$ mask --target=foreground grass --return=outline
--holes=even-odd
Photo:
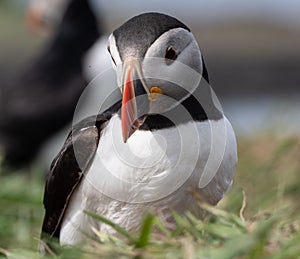
[[[59,249],[59,258],[92,258],[96,257],[107,258],[300,258],[300,233],[299,229],[300,217],[300,206],[298,199],[300,192],[300,163],[299,159],[300,149],[300,137],[285,137],[266,136],[253,139],[239,141],[239,163],[233,187],[217,208],[198,203],[205,210],[211,215],[202,221],[188,213],[183,217],[174,214],[176,222],[172,231],[164,227],[156,216],[148,215],[143,221],[140,233],[135,234],[129,233],[98,215],[90,214],[90,216],[115,228],[122,235],[120,239],[109,237],[95,231],[100,239],[92,240],[84,247],[68,249]],[[30,174],[9,174],[1,175],[0,202],[0,253],[17,258],[39,258],[37,251],[39,234],[43,213],[42,203],[43,181],[41,174],[38,170],[31,170]]]

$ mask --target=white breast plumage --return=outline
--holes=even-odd
[[[137,231],[142,216],[145,210],[151,210],[159,214],[166,220],[170,217],[170,209],[176,209],[179,213],[188,210],[194,210],[196,205],[191,190],[198,192],[203,199],[212,204],[217,203],[222,197],[231,184],[236,162],[236,143],[234,133],[230,124],[226,118],[215,121],[208,121],[201,122],[193,121],[173,127],[154,131],[136,131],[125,145],[122,139],[121,132],[121,122],[118,116],[114,115],[102,132],[96,156],[90,169],[73,195],[62,224],[60,238],[61,244],[75,244],[82,241],[84,236],[82,232],[90,232],[86,225],[91,225],[108,234],[115,234],[111,228],[92,221],[82,210],[88,210],[99,214],[112,220],[131,231]]]

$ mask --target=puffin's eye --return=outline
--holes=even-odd
[[[175,50],[172,47],[168,47],[165,54],[165,61],[167,65],[169,65],[177,58],[177,54]]]

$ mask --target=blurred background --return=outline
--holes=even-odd
[[[236,0],[218,1],[196,1],[190,0],[184,3],[180,1],[166,1],[162,3],[156,0],[151,2],[129,1],[121,5],[120,1],[90,0],[92,8],[102,29],[102,34],[108,34],[115,28],[131,17],[142,12],[151,11],[160,11],[174,16],[186,23],[192,30],[197,38],[207,64],[212,86],[220,100],[226,113],[231,120],[238,134],[251,134],[262,129],[277,129],[285,133],[296,132],[299,128],[300,117],[299,113],[300,79],[300,2],[295,0],[281,1],[273,1],[269,0],[240,2]],[[31,2],[45,2],[40,15],[44,17],[44,28],[27,29],[25,21],[25,14],[29,0],[2,0],[1,5],[1,14],[0,77],[13,78],[16,73],[20,72],[33,61],[53,37],[66,7],[65,0],[54,0],[53,2],[45,0],[35,0]],[[105,60],[101,68],[110,65]]]
[[[234,187],[223,206],[234,211],[238,211],[241,199],[241,189],[246,190],[250,198],[248,212],[250,216],[262,208],[272,208],[277,206],[279,202],[291,202],[291,206],[300,209],[293,200],[299,193],[299,177],[300,132],[300,2],[296,0],[266,0],[240,1],[236,0],[198,1],[194,0],[178,1],[142,1],[90,0],[89,4],[97,20],[98,32],[79,57],[81,69],[76,75],[83,74],[79,91],[83,91],[85,83],[91,81],[98,71],[110,66],[105,44],[99,37],[107,35],[129,18],[142,12],[151,11],[163,12],[176,17],[189,26],[196,37],[206,62],[211,84],[223,106],[226,116],[230,119],[238,137],[240,162],[235,180]],[[1,0],[0,5],[0,58],[0,82],[18,82],[18,86],[14,86],[15,91],[28,86],[20,79],[24,73],[34,73],[34,69],[27,70],[38,60],[43,60],[43,56],[46,52],[51,56],[52,46],[55,41],[69,3],[65,0]],[[8,207],[0,218],[0,240],[10,245],[9,240],[2,237],[8,233],[13,241],[16,232],[17,239],[30,247],[32,241],[24,240],[24,233],[38,236],[40,219],[42,213],[41,202],[44,169],[57,151],[55,147],[50,152],[47,148],[42,151],[48,157],[41,167],[39,151],[30,158],[30,163],[18,170],[33,172],[34,177],[29,180],[20,175],[6,176],[11,173],[10,169],[2,169],[6,187],[0,191],[1,209]],[[46,136],[41,138],[41,143],[45,143],[56,134],[60,134],[60,146],[67,133],[72,116],[68,114],[59,129],[54,129]],[[19,204],[32,204],[34,213],[30,210],[25,210],[27,214],[17,217],[19,224],[12,229],[7,222],[8,218],[16,219],[16,212],[23,206]],[[0,87],[0,98],[2,93],[2,110],[4,101],[9,103],[10,99],[5,94],[3,83]],[[21,181],[29,181],[32,190],[25,189]],[[81,43],[79,39],[74,38],[74,45]],[[64,64],[60,62],[60,71],[64,70]],[[75,78],[74,71],[67,76]],[[49,70],[45,70],[43,75],[48,75]],[[57,133],[64,128],[68,129],[61,133]],[[26,89],[23,95],[19,96],[26,98]],[[9,210],[11,202],[16,203]],[[29,5],[32,13],[28,16]],[[58,68],[53,63],[52,68]],[[19,124],[16,120],[14,126]]]

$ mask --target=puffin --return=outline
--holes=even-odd
[[[113,31],[108,40],[108,48],[116,74],[122,98],[103,113],[91,116],[74,125],[61,150],[52,163],[46,181],[43,201],[45,212],[42,228],[41,240],[47,242],[52,239],[58,240],[61,246],[83,244],[94,234],[93,229],[112,236],[119,236],[113,228],[90,217],[87,212],[95,213],[109,219],[129,231],[138,232],[143,215],[150,212],[158,216],[166,224],[174,222],[172,211],[183,214],[188,210],[200,217],[203,213],[198,204],[199,200],[214,205],[218,203],[232,184],[237,160],[237,147],[235,133],[224,113],[209,83],[208,73],[198,44],[190,29],[178,19],[162,13],[150,12],[135,16]],[[41,244],[41,250],[46,248]]]
[[[13,80],[1,82],[0,97],[0,149],[3,153],[3,164],[13,168],[19,168],[30,165],[32,161],[36,158],[43,144],[58,132],[71,123],[76,105],[88,82],[84,74],[83,61],[85,55],[88,51],[99,38],[102,33],[102,29],[90,5],[89,1],[83,0],[71,0],[66,3],[66,9],[61,21],[57,26],[57,30],[53,38],[48,45],[24,71]]]

